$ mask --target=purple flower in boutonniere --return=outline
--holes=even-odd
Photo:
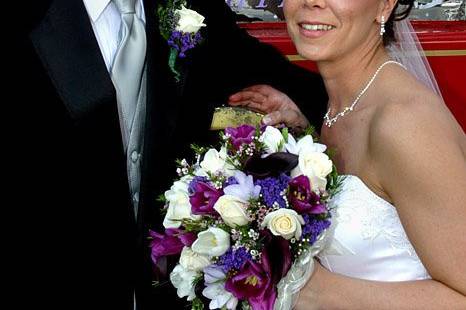
[[[168,63],[169,67],[175,75],[175,78],[178,82],[180,78],[180,74],[178,71],[176,62],[177,58],[185,58],[187,51],[197,46],[202,40],[200,29],[206,26],[203,22],[205,18],[195,11],[186,8],[186,1],[182,0],[168,0],[165,7],[160,6],[158,12],[160,23],[160,31],[170,47],[170,53]]]

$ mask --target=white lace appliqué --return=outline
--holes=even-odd
[[[351,176],[345,180],[344,188],[341,193],[335,199],[336,204],[344,200],[344,208],[336,207],[336,221],[342,223],[351,221],[354,216],[358,217],[362,225],[360,232],[361,236],[364,240],[372,241],[378,238],[385,238],[389,243],[393,249],[405,251],[415,260],[419,259],[411,243],[408,238],[402,225],[395,207],[375,194],[357,177]]]

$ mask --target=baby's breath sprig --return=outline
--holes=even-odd
[[[210,181],[215,188],[218,189],[222,189],[225,182],[226,182],[227,178],[228,177],[221,172],[216,173],[206,172]]]
[[[198,155],[203,156],[208,150],[210,148],[200,146],[196,144],[191,144],[191,148],[197,156]]]
[[[309,250],[310,246],[310,239],[308,238],[303,238],[300,240],[298,240],[294,238],[293,237],[290,241],[290,248],[291,252],[294,257],[294,258],[298,258],[300,255]]]
[[[255,230],[248,225],[240,226],[235,228],[231,230],[232,239],[236,241],[236,247],[245,247],[254,259],[259,259],[262,248],[262,243],[260,240],[260,234]]]
[[[180,177],[188,175],[194,175],[194,167],[189,164],[185,159],[179,160],[181,159],[177,159],[176,162],[177,167],[176,171],[178,175]]]

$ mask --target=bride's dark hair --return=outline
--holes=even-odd
[[[385,46],[394,41],[395,41],[395,36],[393,27],[395,22],[402,20],[408,17],[414,5],[414,0],[399,0],[395,6],[388,20],[385,24],[385,32],[383,40]]]

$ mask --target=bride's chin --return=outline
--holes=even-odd
[[[325,60],[325,57],[321,51],[316,47],[308,47],[310,46],[303,48],[297,48],[298,54],[303,58],[307,60],[314,61],[314,62],[323,61]]]

